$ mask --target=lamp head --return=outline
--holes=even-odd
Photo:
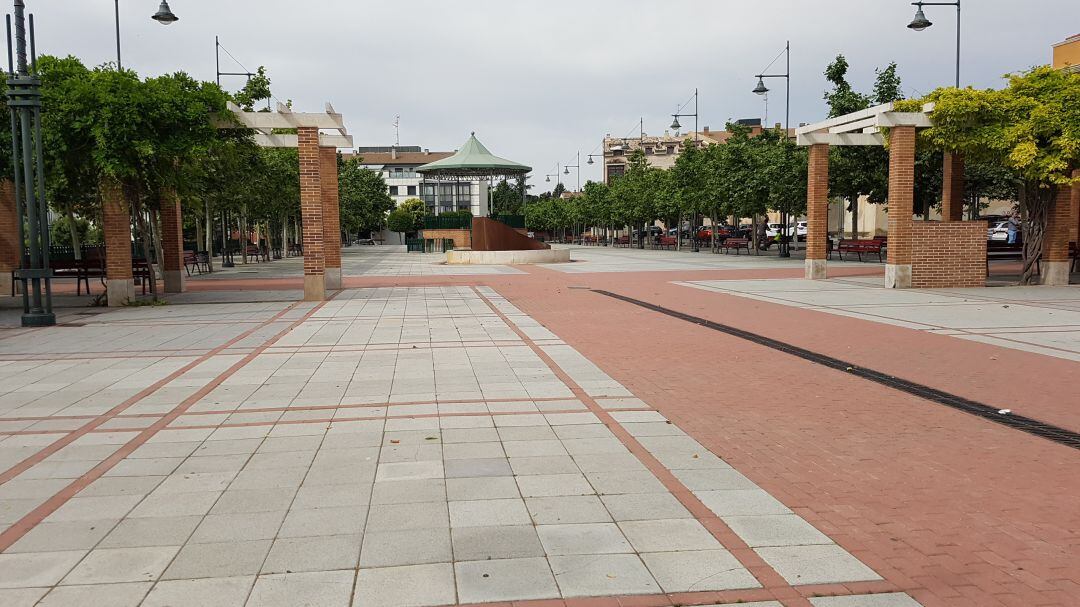
[[[674,114],[674,118],[672,124],[670,125],[670,129],[674,131],[678,131],[681,127],[681,124],[679,123],[678,116]]]
[[[158,10],[151,18],[156,21],[157,21],[163,25],[169,25],[179,20],[179,19],[171,10],[168,4],[167,0],[162,0]]]
[[[758,95],[762,95],[766,94],[769,90],[765,85],[762,77],[759,77],[759,80],[756,86],[752,92]]]
[[[921,4],[917,4],[917,11],[911,23],[907,27],[916,31],[923,31],[932,25],[932,22],[927,19],[923,11]]]
[[[550,175],[547,175],[545,179],[546,182],[550,183],[551,179],[550,180]]]
[[[592,157],[590,156],[587,161],[587,164],[590,165],[594,164],[594,161]]]

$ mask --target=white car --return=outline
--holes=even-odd
[[[1008,237],[1008,233],[1009,221],[1000,221],[992,224],[988,227],[987,238],[988,240],[999,241],[1006,241]]]
[[[793,225],[789,225],[787,229],[787,235],[790,236],[797,233],[801,237],[805,239],[807,232],[806,222],[800,222],[799,224]],[[769,238],[774,238],[781,232],[782,224],[778,223],[769,223],[766,227],[766,236]]]
[[[796,223],[795,228],[797,236],[802,240],[804,240],[808,234],[808,222],[804,221],[800,221]]]

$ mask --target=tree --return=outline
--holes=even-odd
[[[1074,183],[1072,172],[1080,163],[1080,74],[1060,72],[1047,67],[1040,67],[1025,73],[1010,75],[1007,89],[986,90],[943,88],[933,92],[926,99],[935,103],[933,114],[934,127],[922,131],[922,138],[936,149],[964,154],[967,159],[1007,169],[1019,184],[1019,198],[1023,220],[1024,268],[1020,282],[1027,285],[1033,282],[1037,263],[1042,254],[1048,212],[1057,187]]]
[[[393,199],[387,194],[387,187],[381,173],[364,168],[361,164],[361,159],[353,157],[346,160],[339,154],[338,159],[341,224],[343,228],[352,233],[376,231],[380,229],[386,224],[387,214],[394,206]]]
[[[408,211],[401,209],[396,209],[390,212],[387,218],[387,226],[390,231],[407,234],[414,232],[416,228],[414,218]]]
[[[271,88],[270,89],[271,82],[267,74],[264,66],[259,66],[256,73],[249,78],[243,88],[233,95],[233,101],[244,111],[250,112],[254,110],[256,104],[260,101],[266,100],[268,104],[266,109],[261,111],[269,111],[269,101],[272,97]]]
[[[865,195],[871,203],[881,203],[887,199],[888,171],[888,155],[886,149],[875,147],[847,147],[837,146],[830,150],[830,191],[846,200],[848,209],[852,214],[852,236],[857,237],[859,199]],[[902,96],[901,83],[895,63],[891,63],[885,68],[876,70],[876,78],[872,96],[859,93],[846,80],[849,65],[844,55],[839,55],[825,70],[826,79],[833,85],[833,89],[824,95],[830,109],[829,116],[836,117],[871,107],[872,104],[882,104],[899,100]]]

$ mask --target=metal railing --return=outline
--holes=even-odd
[[[430,230],[445,229],[472,229],[472,216],[452,215],[447,216],[441,215],[436,216],[425,216],[424,221],[424,229]]]

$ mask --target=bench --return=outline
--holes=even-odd
[[[860,262],[862,259],[862,253],[872,253],[878,256],[879,262],[883,261],[882,254],[887,242],[882,239],[859,240],[841,239],[837,247],[837,251],[842,262],[844,252],[851,253],[857,253]]]
[[[630,247],[630,238],[627,236],[623,236],[614,240],[613,246],[618,247]]]
[[[654,242],[653,247],[655,249],[674,249],[677,245],[677,241],[676,237],[661,236]]]
[[[733,238],[729,237],[718,243],[718,249],[722,249],[724,253],[728,253],[730,250],[735,249],[737,255],[741,255],[741,250],[745,249],[749,255],[750,249],[750,241],[745,238]]]
[[[302,245],[299,243],[289,243],[287,250],[287,257],[298,256],[302,256],[303,254]]]
[[[205,272],[210,272],[209,259],[208,253],[204,251],[197,252],[188,250],[185,250],[183,263],[188,276],[191,276],[193,270],[201,274]]]

